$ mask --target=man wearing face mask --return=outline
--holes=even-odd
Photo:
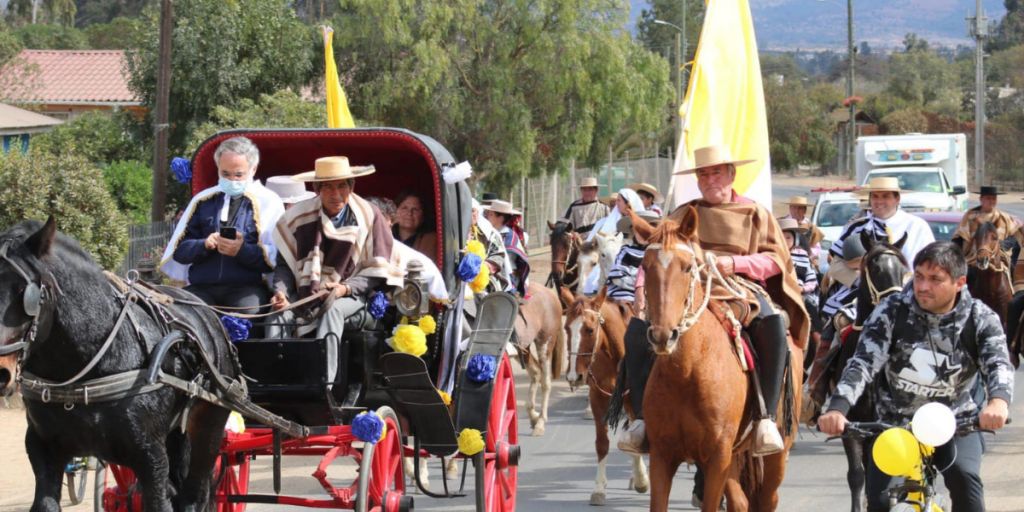
[[[164,253],[160,268],[172,281],[188,285],[185,289],[213,306],[250,308],[240,313],[258,313],[258,305],[269,303],[269,289],[264,280],[264,275],[273,271],[277,253],[272,236],[273,228],[285,210],[281,198],[254,179],[259,160],[259,151],[249,138],[235,137],[222,142],[214,153],[219,179],[219,184],[195,195],[183,214]]]

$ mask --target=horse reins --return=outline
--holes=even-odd
[[[981,271],[990,270],[1003,274],[1006,278],[1009,286],[1012,290],[1013,284],[1012,272],[1006,254],[1000,251],[991,249],[987,247],[977,247],[976,254],[973,263],[976,268]],[[989,255],[984,260],[984,265],[980,264],[982,251]],[[989,261],[994,259],[997,263],[993,266]]]
[[[700,316],[707,307],[710,300],[713,274],[709,271],[703,300],[700,306],[692,310],[694,303],[694,298],[696,286],[700,279],[700,271],[709,265],[714,270],[714,256],[709,253],[709,258],[707,264],[699,266],[695,264],[691,266],[689,271],[691,279],[689,290],[684,305],[684,312],[683,317],[677,327],[680,336],[696,324]],[[696,259],[696,253],[688,244],[678,243],[674,247],[690,253]],[[663,250],[663,244],[649,244],[645,251],[656,250]]]
[[[581,239],[578,233],[574,232],[570,232],[569,235],[570,239],[568,244],[568,250],[566,254],[565,260],[552,260],[552,264],[561,264],[566,267],[562,270],[562,277],[569,273],[578,270],[578,258],[570,267],[569,262],[573,260],[574,253],[579,251],[578,247]],[[571,282],[562,284],[570,288],[574,287],[580,281],[580,275],[577,274],[576,278]]]
[[[902,284],[898,285],[894,285],[888,288],[881,290],[878,289],[871,278],[870,272],[863,272],[865,280],[866,281],[873,306],[877,306],[883,298],[889,294],[902,291],[903,287]],[[886,249],[878,254],[876,257],[884,255],[890,255],[899,258],[899,254],[890,249]]]

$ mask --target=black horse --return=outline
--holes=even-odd
[[[848,363],[855,353],[858,345],[860,330],[883,297],[902,289],[904,276],[909,266],[901,250],[907,239],[906,233],[895,245],[884,241],[876,241],[865,231],[861,231],[861,241],[866,250],[861,265],[861,277],[857,298],[857,316],[852,330],[846,336],[832,368],[832,386],[836,385]],[[865,468],[870,454],[865,451],[865,439],[842,439],[848,462],[847,478],[852,497],[852,512],[864,511],[865,489]],[[877,420],[874,400],[869,388],[849,410],[847,417],[852,422],[864,422]]]
[[[116,288],[89,254],[69,237],[58,233],[52,216],[45,225],[36,221],[24,221],[0,236],[0,355],[0,395],[13,393],[20,369],[28,419],[25,443],[36,481],[34,501],[30,512],[59,512],[64,468],[73,456],[94,456],[132,469],[137,476],[146,512],[205,511],[211,506],[213,472],[229,411],[199,400],[166,386],[145,393],[112,400],[77,403],[70,399],[34,398],[27,391],[29,379],[58,383],[70,380],[96,360],[95,366],[81,377],[81,382],[147,368],[155,345],[170,331],[164,315],[191,329],[192,342],[179,344],[167,354],[160,369],[165,373],[190,382],[200,376],[212,380],[199,352],[204,349],[215,369],[229,379],[238,375],[228,338],[216,315],[206,308],[176,304],[157,308],[138,301],[125,306],[124,291]],[[196,297],[177,289],[159,286],[159,291],[178,301],[199,302]],[[110,337],[109,349],[97,360],[96,355]],[[69,388],[53,388],[55,394]]]

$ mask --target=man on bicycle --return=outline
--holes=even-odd
[[[829,435],[840,435],[848,422],[845,415],[881,372],[873,391],[879,421],[895,425],[906,425],[918,408],[932,401],[948,405],[959,419],[978,417],[981,429],[996,430],[1005,425],[1014,384],[1014,373],[1009,361],[1005,338],[997,315],[983,303],[972,298],[966,287],[966,264],[962,251],[950,242],[935,242],[925,247],[914,257],[914,280],[900,293],[886,296],[865,323],[858,346],[818,423],[820,430]],[[980,467],[984,444],[980,432],[975,432],[936,448],[935,460],[942,473],[955,510],[985,511],[984,496]],[[866,490],[869,512],[889,511],[888,492],[892,478],[879,470],[872,459],[867,466]],[[984,405],[983,389],[987,391],[988,403]]]

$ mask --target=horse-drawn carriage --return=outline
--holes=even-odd
[[[193,193],[215,185],[219,177],[213,151],[225,139],[244,134],[260,149],[259,180],[276,175],[293,175],[312,168],[317,157],[345,155],[356,165],[374,164],[378,172],[357,182],[359,195],[394,197],[399,187],[416,189],[430,197],[438,244],[434,257],[451,301],[430,301],[425,281],[411,266],[403,287],[395,291],[385,314],[368,329],[349,330],[334,340],[305,337],[249,339],[233,343],[243,378],[227,379],[229,390],[175,380],[161,371],[162,359],[188,340],[178,331],[166,335],[150,354],[148,382],[163,382],[191,397],[188,407],[205,399],[245,415],[250,423],[242,432],[226,432],[215,464],[213,484],[218,511],[242,512],[249,503],[395,512],[413,509],[413,499],[405,490],[404,459],[414,460],[415,480],[423,493],[433,497],[460,496],[454,492],[431,492],[421,483],[420,460],[429,457],[471,459],[475,468],[477,511],[514,510],[519,456],[515,387],[506,348],[519,305],[512,295],[494,292],[477,303],[474,318],[464,316],[465,283],[456,274],[470,228],[471,193],[465,182],[446,183],[442,172],[456,163],[447,150],[431,138],[400,129],[374,128],[342,130],[243,130],[218,133],[204,142],[192,156]],[[142,510],[145,502],[133,472],[123,465],[107,464],[106,483],[96,509],[112,512]],[[282,456],[320,456],[314,477],[327,495],[321,499],[280,495]],[[420,357],[392,350],[386,342],[400,318],[433,317],[437,328],[427,336],[427,352]],[[274,494],[250,494],[249,483],[253,458],[266,456],[272,459]],[[353,427],[354,419],[363,412],[377,413],[384,425],[377,443],[364,442]],[[350,484],[337,486],[326,470],[338,457],[352,459],[359,475]],[[483,380],[466,371],[469,360],[480,353],[498,366]],[[460,449],[459,433],[479,431],[485,448],[470,456]],[[327,342],[337,343],[337,371],[328,372]],[[451,404],[437,386],[450,379]],[[464,484],[468,460],[463,463]],[[468,348],[463,338],[470,331]]]

